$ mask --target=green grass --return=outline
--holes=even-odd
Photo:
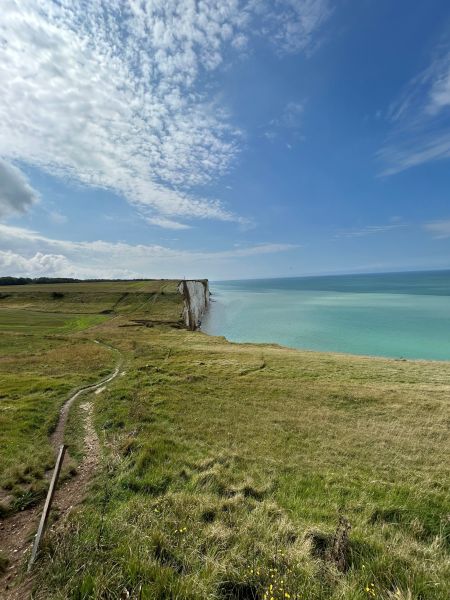
[[[9,309],[0,309],[0,326],[2,333],[13,332],[19,333],[23,332],[34,335],[41,335],[61,333],[66,333],[80,331],[103,322],[107,317],[103,315],[76,315],[63,313],[41,312],[36,312],[31,310]]]
[[[108,350],[92,341],[67,336],[104,322],[107,317],[102,315],[73,315],[48,313],[2,308],[0,312],[0,382],[0,485],[2,489],[0,496],[2,512],[14,511],[38,500],[46,490],[47,482],[44,478],[45,471],[53,465],[53,454],[49,441],[49,434],[56,423],[61,405],[71,392],[81,385],[94,381],[111,370],[115,359]]]
[[[103,463],[85,504],[60,528],[46,538],[43,557],[37,564],[35,599],[89,598],[268,599],[285,598],[351,600],[365,598],[447,600],[450,581],[449,417],[450,363],[374,359],[296,351],[268,345],[230,344],[226,340],[155,324],[151,327],[129,327],[136,315],[131,312],[106,321],[92,330],[72,334],[86,345],[94,337],[122,350],[125,375],[113,381],[103,393],[95,396],[95,424],[103,444]],[[333,537],[341,515],[351,523],[348,546],[344,549],[346,568],[341,572],[332,560]],[[152,319],[175,320],[180,308],[178,296],[168,294],[168,299],[152,304]],[[76,436],[79,419],[75,411],[71,436]]]
[[[159,320],[177,323],[181,313],[180,297],[176,290],[176,282],[166,281],[143,282],[109,282],[73,284],[17,286],[0,286],[0,515],[21,509],[38,501],[46,491],[48,482],[44,474],[54,463],[54,456],[49,440],[49,435],[56,424],[61,406],[71,393],[81,386],[97,381],[112,371],[118,356],[104,345],[94,343],[95,338],[101,338],[103,325],[113,318],[125,317],[120,325],[134,325],[125,316],[131,311],[133,317],[151,319],[154,312]],[[76,423],[75,416],[69,421],[68,438],[74,458],[81,458],[80,420]]]
[[[147,316],[154,311],[158,319],[175,320],[179,319],[179,299],[176,289],[177,282],[154,280],[142,282],[108,282],[53,284],[40,284],[9,286],[0,286],[0,308],[17,309],[56,313],[112,314],[143,313]]]

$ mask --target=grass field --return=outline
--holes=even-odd
[[[178,319],[178,295],[176,291],[177,282],[153,280],[149,281],[79,283],[19,285],[15,286],[0,286],[0,307],[11,309],[15,308],[30,311],[94,314],[145,314],[149,319],[154,311],[158,320],[170,320],[174,318],[174,313]],[[157,301],[158,307],[154,308]]]
[[[43,475],[53,465],[53,454],[49,441],[49,434],[55,426],[61,406],[71,391],[97,380],[111,371],[117,357],[105,347],[94,343],[96,327],[104,321],[131,312],[135,317],[152,315],[156,305],[158,319],[169,321],[179,319],[179,306],[175,282],[148,281],[142,282],[13,286],[0,286],[0,516],[21,509],[38,501],[45,492],[48,484]]]
[[[115,357],[105,348],[89,340],[77,337],[76,333],[103,322],[106,317],[98,315],[69,315],[62,313],[55,314],[3,308],[0,312],[0,477],[1,494],[0,514],[20,509],[38,500],[46,490],[47,483],[43,478],[45,471],[53,465],[53,454],[49,441],[49,434],[56,423],[61,405],[72,390],[85,383],[94,381],[111,370]]]
[[[177,322],[182,308],[173,283],[161,282],[162,289],[134,290],[149,297],[128,297],[126,310],[100,315],[111,300],[103,297],[94,314],[95,283],[72,293],[89,295],[89,314],[106,318],[94,325],[53,333],[50,314],[45,314],[47,333],[32,334],[43,324],[21,329],[16,296],[1,300],[0,320],[5,318],[7,341],[2,349],[2,423],[6,423],[4,443],[25,440],[22,423],[32,423],[35,433],[26,443],[36,457],[67,391],[111,368],[114,358],[94,338],[121,350],[125,375],[113,381],[103,393],[95,396],[95,423],[103,445],[103,463],[85,504],[61,527],[46,538],[43,556],[37,564],[35,599],[96,598],[187,599],[360,599],[367,598],[448,600],[450,585],[450,508],[449,483],[450,364],[389,360],[295,351],[268,345],[237,344],[168,326]],[[33,320],[30,310],[55,310],[52,299],[28,300],[26,292],[21,290],[24,316]],[[83,312],[63,285],[58,307],[62,314]],[[82,423],[74,413],[70,434],[73,439]],[[133,319],[142,319],[148,308],[151,326],[139,326]],[[3,382],[14,387],[5,396]],[[60,314],[57,327],[68,327]],[[351,526],[346,544],[346,522]],[[335,535],[340,518],[342,529]]]
[[[32,310],[8,309],[2,309],[0,312],[0,322],[3,333],[12,332],[18,333],[23,332],[32,336],[60,333],[67,333],[75,331],[79,331],[102,322],[106,317],[102,315],[69,314],[60,312],[37,312]]]

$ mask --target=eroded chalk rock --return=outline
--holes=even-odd
[[[187,327],[191,330],[195,330],[199,327],[203,315],[207,309],[209,304],[209,289],[208,280],[185,280],[181,281],[178,287],[179,291],[182,295],[184,300],[183,318]]]

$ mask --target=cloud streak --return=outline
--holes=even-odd
[[[403,228],[407,226],[405,223],[398,222],[394,223],[381,225],[368,225],[361,228],[345,230],[340,231],[335,235],[335,239],[348,238],[356,238],[369,236],[386,233],[396,229]]]
[[[379,151],[378,156],[385,165],[381,175],[388,176],[426,163],[450,158],[450,51],[448,48],[438,51],[427,68],[410,81],[400,96],[391,106],[388,112],[388,117],[391,124],[391,131],[383,148]]]
[[[424,225],[425,230],[432,234],[433,237],[437,239],[443,239],[450,238],[450,219],[446,220],[440,220],[429,222]]]
[[[99,278],[168,277],[180,278],[184,276],[201,277],[206,272],[213,272],[221,266],[228,264],[240,264],[242,259],[295,250],[297,245],[278,243],[267,243],[221,251],[209,252],[177,250],[158,245],[113,243],[100,240],[88,242],[84,241],[69,241],[50,238],[28,229],[0,224],[0,275],[10,275],[25,274],[29,276],[46,275],[61,275],[84,278],[94,277]]]

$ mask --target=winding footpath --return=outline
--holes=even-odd
[[[24,600],[31,591],[32,578],[28,577],[15,588],[15,585],[25,563],[25,556],[28,552],[33,542],[33,537],[38,525],[43,504],[43,500],[37,505],[0,521],[0,548],[9,560],[8,568],[0,578],[0,597],[4,600]],[[84,498],[88,484],[97,469],[100,457],[100,444],[92,420],[93,405],[91,401],[87,401],[80,406],[84,413],[84,457],[77,469],[77,474],[59,486],[54,498],[53,509],[57,511],[59,517],[58,522],[67,517],[73,507],[81,503]],[[84,386],[66,400],[61,409],[57,425],[50,439],[56,454],[64,439],[64,433],[71,406],[77,398],[83,394],[102,391],[106,386],[118,376],[123,361],[119,351],[111,346],[102,344],[119,354],[120,358],[113,372],[107,377],[94,384]],[[47,475],[51,475],[52,471],[48,471]]]

